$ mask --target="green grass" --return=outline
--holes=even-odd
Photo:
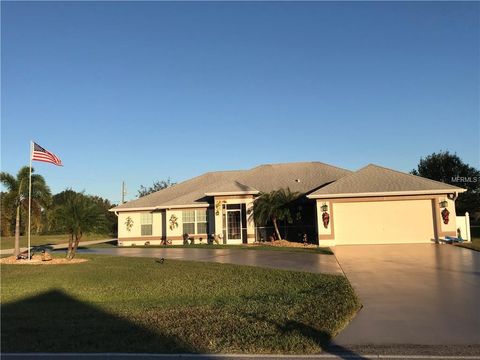
[[[455,244],[458,246],[471,249],[473,250],[480,251],[480,238],[472,238],[472,241],[470,242],[458,244]]]
[[[480,251],[480,227],[476,226],[475,227],[471,227],[471,233],[472,241],[467,243],[455,244],[458,246],[471,249],[473,250]]]
[[[31,235],[31,245],[33,246],[48,245],[64,243],[68,243],[68,235],[65,234],[61,235]],[[14,248],[14,236],[10,236],[8,237],[1,237],[0,242],[0,249],[7,249]],[[108,235],[94,234],[86,234],[82,237],[82,241],[86,241],[106,239],[112,238]],[[28,241],[27,236],[20,236],[20,247],[28,247]]]
[[[346,278],[342,276],[306,273],[232,265],[168,260],[162,265],[152,259],[115,257],[96,255],[82,255],[89,262],[81,264],[33,266],[23,265],[3,265],[1,275],[1,343],[3,352],[138,352],[161,353],[184,352],[267,353],[315,353],[320,351],[327,341],[346,325],[359,308],[360,304]]]
[[[218,245],[196,244],[191,245],[175,245],[159,246],[155,245],[145,246],[125,246],[125,248],[190,248],[213,249],[229,249],[252,250],[263,250],[276,251],[297,252],[316,253],[321,254],[334,255],[330,248],[326,247],[310,248],[298,247],[284,247],[264,245],[247,246],[243,245]],[[88,247],[96,247],[94,245]]]

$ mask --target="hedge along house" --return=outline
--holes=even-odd
[[[190,238],[204,241],[215,236],[221,244],[243,244],[266,238],[253,221],[253,202],[261,193],[286,188],[302,194],[298,201],[298,214],[304,230],[314,228],[313,235],[309,236],[310,242],[317,242],[321,246],[356,244],[374,244],[428,242],[448,235],[455,236],[456,232],[454,200],[463,189],[442,183],[380,167],[371,165],[354,172],[318,162],[294,163],[263,165],[247,170],[210,172],[116,207],[112,209],[118,216],[119,245],[124,246],[149,244],[156,245],[166,241],[176,244],[183,244],[183,234],[188,234]]]

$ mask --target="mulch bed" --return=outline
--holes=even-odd
[[[288,247],[305,248],[316,248],[319,246],[312,244],[305,244],[297,242],[293,242],[285,240],[276,240],[274,241],[269,242],[254,244],[248,244],[251,246],[255,246],[259,245],[264,246]]]
[[[76,258],[69,260],[65,258],[54,258],[48,261],[44,261],[34,256],[31,260],[17,260],[15,256],[11,256],[0,259],[0,264],[17,265],[56,265],[71,264],[75,264],[82,263],[88,261],[87,259]]]

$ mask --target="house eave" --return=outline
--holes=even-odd
[[[354,193],[332,194],[315,194],[307,195],[308,198],[313,199],[321,199],[344,198],[367,197],[384,196],[390,196],[413,195],[434,195],[438,194],[440,195],[444,194],[461,193],[467,191],[466,189],[459,188],[455,189],[449,189],[429,190],[407,191],[378,192]]]
[[[125,212],[144,211],[165,210],[174,209],[195,208],[207,208],[211,206],[210,204],[206,203],[202,204],[196,204],[174,205],[159,206],[151,207],[143,207],[121,208],[114,208],[108,210],[111,212]]]
[[[113,208],[108,210],[111,212],[119,212],[136,211],[143,211],[154,210],[157,208],[155,207],[135,207],[131,208]]]

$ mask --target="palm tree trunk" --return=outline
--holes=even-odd
[[[71,259],[71,257],[73,246],[73,235],[74,237],[73,233],[71,233],[69,239],[67,255],[67,259]]]
[[[16,211],[16,220],[15,231],[14,256],[18,256],[20,253],[20,238],[19,240],[20,234],[20,205],[18,205]]]
[[[74,246],[72,250],[71,257],[70,259],[73,259],[76,253],[77,247],[78,249],[79,242],[82,236],[82,233],[75,235],[75,241]]]
[[[277,220],[278,219],[274,218],[272,220],[274,227],[276,235],[278,240],[281,240],[281,236],[278,228]]]

